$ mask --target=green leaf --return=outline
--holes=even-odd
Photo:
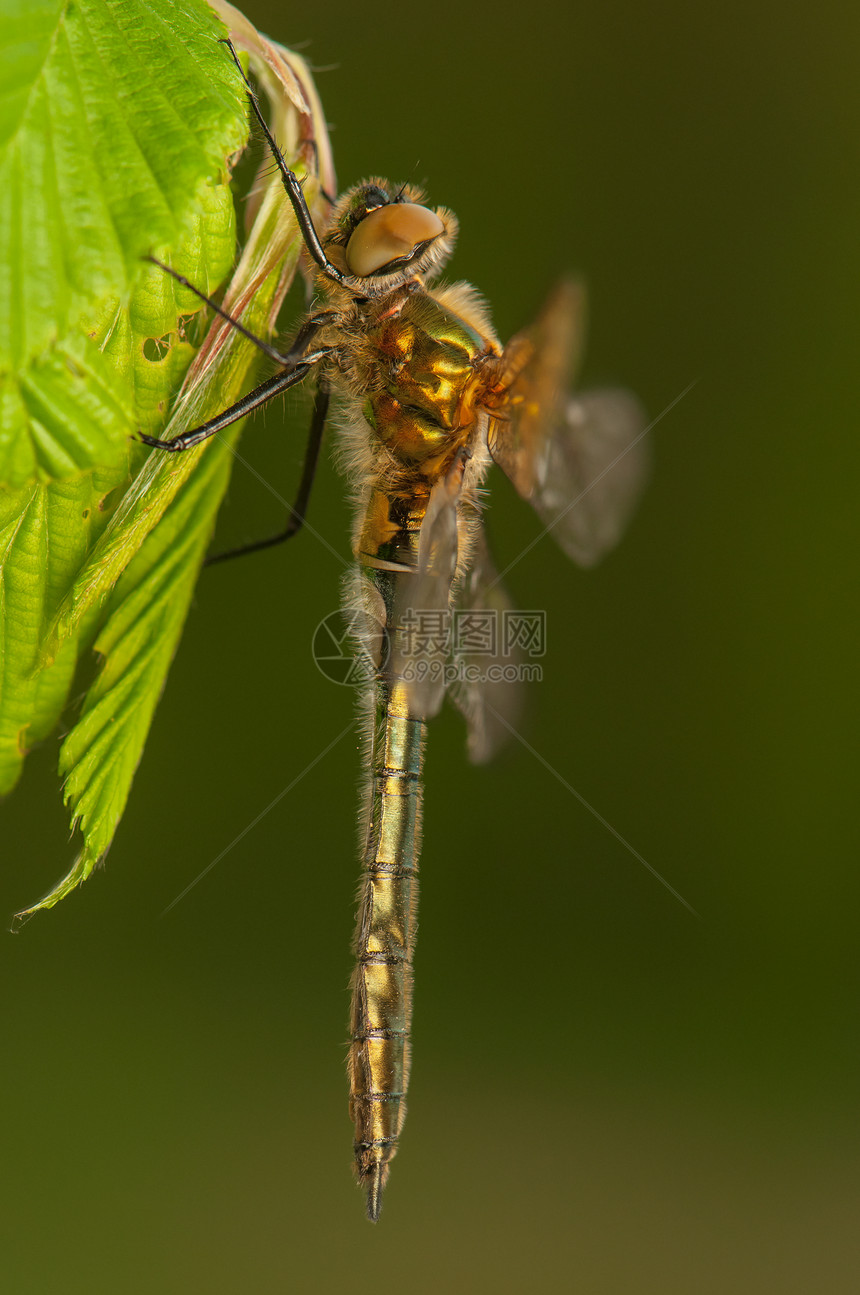
[[[11,187],[0,183],[0,223],[17,237],[0,238],[0,474],[16,488],[0,488],[0,793],[15,785],[27,748],[52,730],[66,701],[78,654],[95,632],[100,609],[93,606],[47,663],[43,640],[76,575],[108,523],[146,452],[128,438],[130,429],[160,427],[172,393],[195,353],[176,323],[200,311],[202,302],[140,257],[154,242],[149,220],[155,209],[155,235],[173,237],[171,252],[192,267],[202,287],[215,286],[230,266],[236,237],[226,162],[246,131],[242,84],[218,40],[222,30],[210,8],[198,3],[177,12],[169,3],[131,0],[110,4],[87,0],[74,6],[5,4],[0,23],[10,93],[0,96],[0,172],[17,176]],[[198,97],[167,150],[176,168],[155,176],[137,144],[163,116],[165,95],[181,103],[192,85]],[[59,480],[27,485],[36,462]],[[140,74],[136,88],[115,61],[125,56]],[[180,37],[191,41],[191,55],[170,49]],[[123,175],[137,186],[124,195],[115,177]],[[82,99],[70,115],[68,96],[76,86]],[[130,148],[131,162],[116,153],[118,143]],[[110,105],[104,120],[91,105]],[[148,50],[152,59],[146,71],[139,64]],[[45,104],[48,86],[58,97]],[[54,171],[42,164],[50,152]],[[101,242],[104,257],[91,255]],[[116,121],[122,104],[123,128]]]
[[[50,669],[40,670],[41,638],[66,589],[70,576],[84,559],[89,546],[107,523],[108,515],[104,505],[112,488],[123,480],[125,471],[91,473],[78,481],[47,487],[35,485],[13,493],[0,492],[0,792],[9,791],[17,780],[27,747],[51,731],[58,719],[71,684],[82,627],[63,645]]]
[[[238,424],[206,445],[179,455],[149,453],[135,475],[84,477],[98,491],[98,524],[38,607],[29,608],[29,622],[41,632],[27,637],[25,681],[35,681],[36,693],[30,696],[30,733],[48,731],[67,692],[71,657],[91,641],[102,658],[101,670],[85,698],[80,718],[62,745],[60,764],[73,823],[83,831],[84,847],[71,869],[49,895],[18,918],[54,904],[84,879],[107,851],[120,818],[187,611],[229,475]],[[92,341],[133,392],[139,425],[168,438],[201,422],[239,397],[259,354],[245,339],[216,316],[164,430],[165,409],[192,351],[189,316],[201,303],[156,267],[147,266],[126,307],[109,298],[92,330]],[[259,336],[269,333],[298,264],[302,241],[276,175],[266,183],[242,257],[224,299],[224,306]],[[213,289],[212,266],[233,250],[217,199],[204,199],[187,235],[168,251],[169,263],[203,287]],[[72,491],[83,486],[81,481],[19,491],[19,512],[9,519],[10,591],[23,597],[40,567],[36,549],[50,523],[36,507],[46,491]],[[307,133],[311,109],[285,66],[278,81],[266,70],[270,53],[250,26],[241,26],[239,42],[261,60],[276,133],[293,152]],[[334,186],[324,139],[321,150],[324,183]],[[69,506],[78,519],[94,515],[76,496]],[[7,728],[20,740],[22,704]],[[319,201],[316,176],[307,176],[307,197]],[[14,630],[24,620],[20,607],[6,623]],[[138,467],[141,447],[133,447],[131,469]],[[317,123],[321,113],[313,97],[313,117]]]
[[[86,699],[83,715],[62,746],[59,772],[67,775],[65,797],[86,839],[85,858],[92,864],[106,852],[122,813],[165,676],[180,636],[200,566],[209,541],[214,515],[228,483],[230,458],[223,452],[206,454],[156,531],[145,553],[128,569],[112,602],[112,612],[94,647],[106,660]]]
[[[128,309],[141,273],[141,256],[156,248],[175,247],[193,235],[200,210],[226,182],[225,158],[245,142],[246,116],[241,81],[217,41],[223,31],[211,9],[199,0],[178,6],[167,0],[77,0],[70,4],[6,0],[0,19],[0,42],[9,92],[0,97],[0,481],[13,489],[35,480],[70,479],[93,467],[125,463],[127,438],[134,429],[134,387],[105,366],[94,325],[110,307]]]

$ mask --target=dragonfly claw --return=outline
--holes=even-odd
[[[141,442],[151,447],[168,451],[175,450],[181,447],[171,442],[161,440],[139,432],[137,439]]]

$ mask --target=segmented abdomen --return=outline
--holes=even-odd
[[[406,1113],[405,1096],[409,1078],[412,993],[412,961],[415,937],[421,816],[421,771],[426,724],[408,715],[404,686],[383,676],[376,680],[374,728],[371,744],[371,798],[355,944],[357,963],[353,978],[349,1064],[351,1113],[355,1126],[355,1158],[357,1178],[367,1192],[368,1215],[378,1218],[382,1191]]]

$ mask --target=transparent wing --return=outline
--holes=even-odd
[[[458,561],[458,534],[457,511],[466,460],[459,458],[446,477],[433,487],[421,528],[417,570],[400,578],[394,621],[396,628],[392,645],[392,671],[407,684],[410,714],[426,719],[435,715],[441,707],[447,683],[447,669],[450,650],[450,613],[451,593]]]
[[[561,421],[547,440],[531,501],[535,509],[563,550],[582,566],[592,566],[618,542],[633,511],[647,475],[648,457],[644,433],[647,425],[643,409],[636,398],[624,390],[598,390],[569,398]]]
[[[452,699],[467,719],[469,756],[476,764],[488,761],[509,738],[521,712],[522,686],[515,668],[522,662],[519,647],[507,643],[505,614],[512,606],[490,557],[482,530],[476,532],[469,571],[462,578],[454,606],[450,601],[458,560],[458,510],[464,467],[462,460],[433,488],[421,530],[417,571],[403,576],[397,603],[392,663],[395,674],[406,682],[410,714],[427,719],[438,713],[450,683]]]
[[[450,696],[466,718],[468,733],[467,747],[470,759],[477,764],[487,762],[511,738],[511,731],[519,722],[523,699],[522,679],[516,677],[523,658],[519,648],[508,644],[505,613],[512,609],[509,597],[497,574],[481,531],[477,541],[472,565],[461,586],[454,614],[454,660],[457,670]]]
[[[585,318],[585,293],[580,284],[565,279],[556,286],[533,325],[514,337],[503,351],[500,385],[507,393],[499,412],[492,418],[488,438],[491,454],[525,499],[531,500],[540,472],[540,465],[551,430],[562,420],[584,334]]]
[[[488,438],[490,453],[524,498],[530,502],[566,553],[583,566],[591,566],[617,542],[630,516],[647,474],[647,450],[644,442],[645,414],[635,397],[623,390],[604,390],[571,395],[569,389],[575,360],[581,347],[584,328],[584,293],[578,285],[564,281],[553,292],[534,326],[515,337],[504,351],[502,380],[508,394],[500,409],[492,414]]]

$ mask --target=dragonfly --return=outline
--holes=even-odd
[[[357,184],[334,201],[327,226],[316,229],[298,178],[281,154],[247,77],[248,101],[268,144],[315,270],[315,303],[284,352],[253,336],[172,268],[163,267],[243,332],[278,365],[277,372],[219,415],[169,441],[142,435],[147,444],[168,454],[186,451],[307,377],[316,385],[301,487],[286,531],[251,548],[291,537],[301,528],[332,398],[339,412],[339,456],[355,491],[354,566],[344,598],[358,653],[367,670],[361,705],[366,735],[362,875],[355,936],[348,1072],[356,1175],[372,1222],[379,1218],[383,1191],[403,1128],[410,1068],[413,976],[423,791],[422,774],[427,722],[442,705],[448,679],[443,648],[416,648],[414,626],[420,617],[505,610],[510,604],[490,556],[482,527],[482,486],[492,463],[498,464],[569,557],[589,567],[619,539],[643,483],[645,418],[637,400],[623,389],[571,394],[572,373],[582,337],[584,297],[578,284],[564,280],[554,289],[535,323],[502,347],[481,297],[469,283],[436,283],[455,246],[458,224],[450,209],[428,206],[420,189],[375,177]],[[474,761],[489,760],[516,724],[518,687],[491,681],[491,661],[451,691],[467,722],[469,753]]]

